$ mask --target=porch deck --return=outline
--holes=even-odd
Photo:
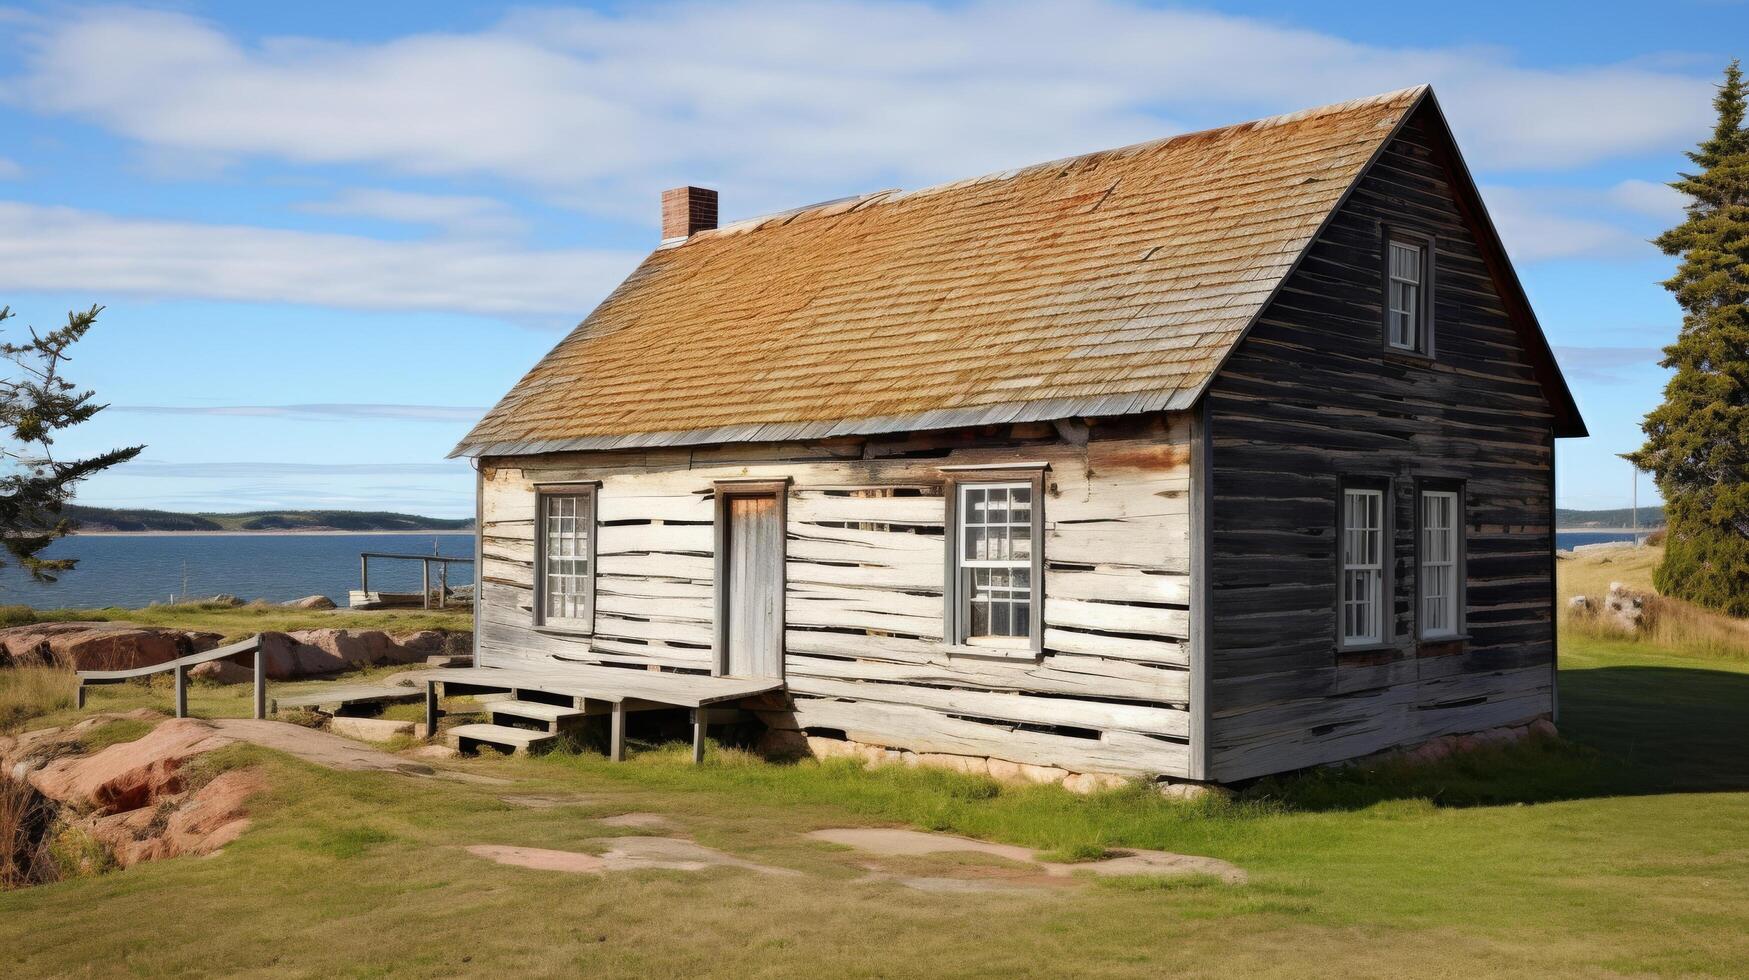
[[[566,665],[540,669],[476,667],[435,670],[416,675],[425,684],[427,731],[437,732],[439,684],[444,694],[508,693],[513,702],[524,703],[541,699],[527,697],[531,693],[568,699],[576,716],[611,713],[610,759],[623,761],[627,712],[655,708],[685,708],[691,711],[693,730],[693,761],[701,761],[710,706],[729,704],[784,688],[783,680],[648,671],[583,664]],[[489,742],[523,750],[527,745],[526,730],[494,724],[469,726],[465,737],[471,742]],[[491,729],[500,729],[501,740],[493,738]],[[519,713],[506,707],[505,713],[515,716]]]

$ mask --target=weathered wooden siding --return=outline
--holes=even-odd
[[[713,666],[713,481],[788,478],[785,604],[785,673],[794,711],[767,716],[779,724],[845,733],[851,739],[919,751],[973,754],[1082,771],[1183,775],[1188,758],[1189,428],[1187,416],[1145,416],[1059,431],[1048,424],[788,445],[750,445],[484,459],[479,663],[508,666],[552,657],[707,672]],[[1034,662],[951,655],[943,642],[944,525],[943,466],[1046,460],[1044,654]],[[532,628],[535,483],[599,480],[595,633],[590,637]]]
[[[1233,780],[1347,758],[1448,733],[1477,730],[1544,714],[1552,709],[1551,510],[1552,411],[1452,190],[1452,179],[1425,118],[1417,118],[1389,145],[1215,380],[1208,396],[1212,439],[1211,539],[1212,765],[1215,779]],[[1338,480],[1345,475],[1393,477],[1394,536],[1393,649],[1363,656],[1339,656],[1335,649]],[[1467,480],[1468,641],[1427,646],[1414,640],[1414,482],[1418,476]],[[1430,363],[1382,354],[1381,221],[1437,236],[1435,283],[1436,362]]]

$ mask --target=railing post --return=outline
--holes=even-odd
[[[266,719],[266,666],[263,646],[257,636],[257,643],[254,660],[253,695],[254,718],[258,720]]]
[[[424,609],[430,610],[430,568],[431,564],[429,559],[422,559],[422,605]]]
[[[187,667],[179,660],[174,667],[174,681],[175,717],[180,719],[188,717],[187,694]]]
[[[439,566],[440,581],[439,586],[438,601],[438,605],[441,610],[447,608],[447,597],[448,587],[447,580],[448,562],[442,562]]]
[[[368,554],[361,553],[360,558],[361,565],[360,569],[361,573],[360,579],[361,583],[360,591],[365,594],[365,601],[368,602]]]
[[[440,714],[437,687],[438,682],[427,680],[426,685],[426,702],[425,707],[426,737],[433,739],[438,736],[438,721]]]

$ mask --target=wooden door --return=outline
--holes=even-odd
[[[781,678],[783,674],[784,530],[781,502],[777,494],[734,495],[725,500],[726,533],[724,537],[723,574],[720,581],[725,593],[720,607],[727,620],[719,634],[726,644],[726,673],[733,676]]]

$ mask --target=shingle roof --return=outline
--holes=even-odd
[[[1422,87],[910,192],[887,191],[736,224],[664,244],[519,382],[457,447],[456,454],[497,455],[561,450],[789,439],[1188,408],[1362,170],[1426,91]]]

